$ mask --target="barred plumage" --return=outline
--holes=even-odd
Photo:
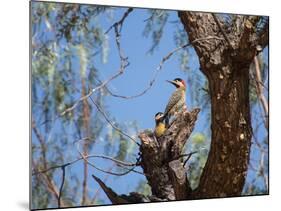
[[[167,81],[169,82],[176,86],[177,89],[174,92],[171,96],[167,105],[165,109],[164,116],[166,123],[168,126],[170,117],[175,115],[182,110],[185,106],[186,96],[185,98],[186,87],[185,83],[182,79],[178,78],[177,78],[172,81]]]

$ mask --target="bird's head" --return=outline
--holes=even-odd
[[[184,80],[180,78],[175,78],[175,79],[171,81],[169,80],[166,81],[174,85],[175,86],[177,87],[175,88],[182,88],[186,89],[186,84]]]
[[[155,114],[155,121],[162,121],[163,119],[164,114],[161,112],[159,112]]]

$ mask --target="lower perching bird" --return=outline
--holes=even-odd
[[[180,78],[177,78],[172,81],[167,80],[167,82],[171,83],[172,84],[176,87],[176,89],[171,96],[165,109],[163,116],[164,119],[165,117],[166,127],[168,127],[169,123],[169,119],[173,116],[177,115],[177,113],[181,111],[185,106],[186,108],[186,102],[185,104],[186,99],[185,94],[186,96],[186,85],[184,80]]]
[[[164,133],[166,131],[166,127],[164,122],[163,113],[161,112],[159,112],[155,114],[155,125],[156,123],[154,133],[157,138],[161,137]]]

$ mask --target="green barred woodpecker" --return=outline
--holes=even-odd
[[[157,138],[161,137],[164,133],[166,131],[166,127],[164,122],[163,113],[161,112],[159,112],[155,114],[155,125],[156,123],[154,133]]]
[[[186,96],[186,84],[184,80],[180,78],[177,78],[172,81],[167,80],[167,82],[171,83],[172,84],[176,87],[176,89],[171,96],[167,105],[164,112],[163,117],[165,120],[166,127],[168,127],[169,123],[169,119],[173,116],[176,116],[178,112],[179,112],[185,107],[186,109],[186,102],[185,104],[186,99],[185,94]]]

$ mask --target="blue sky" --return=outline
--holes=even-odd
[[[108,84],[111,91],[117,94],[129,96],[139,93],[147,87],[163,57],[165,56],[176,47],[174,39],[175,24],[170,22],[178,20],[177,13],[171,11],[168,21],[164,29],[164,33],[159,46],[152,55],[147,53],[152,44],[151,38],[144,38],[142,34],[145,26],[144,20],[150,16],[145,9],[135,9],[124,22],[121,34],[121,47],[129,60],[130,64],[122,75]],[[154,127],[154,115],[159,111],[163,111],[168,100],[171,94],[174,90],[174,87],[165,81],[180,77],[186,80],[193,77],[193,71],[197,71],[201,79],[202,87],[206,79],[204,75],[200,72],[199,67],[198,58],[193,49],[189,48],[190,57],[189,62],[192,71],[187,72],[183,72],[180,68],[179,58],[177,54],[171,57],[164,65],[152,88],[144,95],[140,97],[128,100],[109,96],[105,97],[105,103],[110,114],[117,122],[124,123],[128,123],[136,121],[140,130]],[[93,61],[99,72],[100,79],[105,80],[118,71],[120,61],[115,42],[114,29],[109,32],[109,49],[108,62],[104,64],[99,56]],[[137,181],[145,177],[137,174],[132,173],[122,177],[118,177],[110,176],[106,183],[119,193],[128,193],[135,190],[136,186],[138,185]],[[193,133],[205,131],[206,135],[210,132],[208,119],[209,111],[207,108],[205,112],[201,112]],[[106,175],[90,168],[89,175],[89,184],[91,194],[94,194],[99,187],[90,175],[94,173],[98,177],[104,178]],[[199,87],[192,87],[187,81],[187,105],[189,109],[199,106],[195,101],[191,101],[190,89],[197,89]],[[106,140],[100,138],[95,146],[92,153],[97,154],[102,154]],[[102,14],[99,18],[99,24],[106,30],[113,23]],[[55,38],[52,33],[48,32],[47,25],[43,23],[41,27],[38,31],[45,32],[45,37],[40,40]],[[82,162],[71,166],[71,171],[81,175],[82,169]],[[125,10],[119,7],[114,14],[114,20],[119,20]],[[101,160],[95,160],[98,166],[103,167],[108,167],[112,164]],[[266,131],[261,129],[257,135],[260,139],[263,137]],[[109,201],[102,191],[100,195],[107,204]],[[75,149],[70,148],[65,151],[75,155]],[[72,64],[79,72],[79,62]],[[58,49],[62,48],[64,44],[58,42]],[[259,155],[257,151],[252,151],[254,157]],[[60,129],[55,123],[54,130],[59,131]],[[248,179],[251,179],[254,175],[249,174]],[[60,182],[60,177],[58,177],[56,182]],[[36,139],[33,133],[32,139]],[[56,171],[60,176],[60,170]],[[34,117],[39,114],[33,113]],[[201,91],[195,90],[195,93]],[[256,107],[252,109],[260,109]],[[265,54],[268,54],[266,49]],[[79,98],[79,96],[74,97]]]

